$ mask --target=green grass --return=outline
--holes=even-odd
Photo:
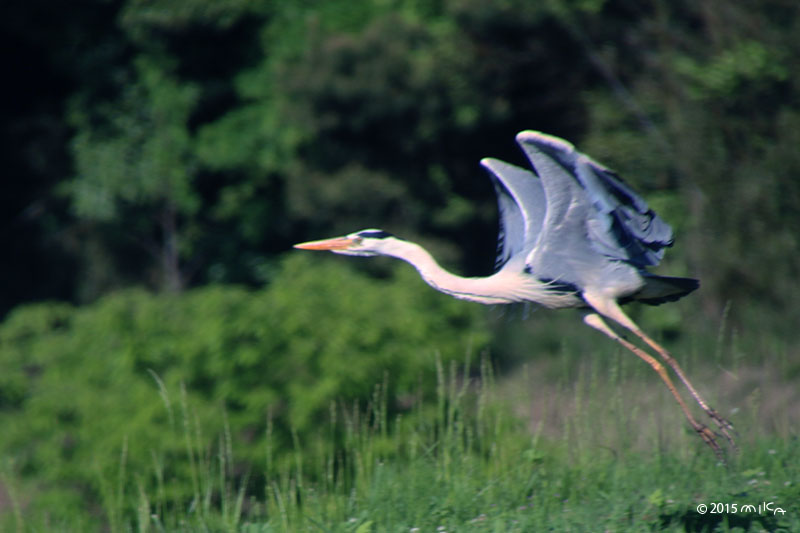
[[[800,440],[785,405],[773,406],[770,413],[758,393],[739,397],[726,372],[698,372],[717,405],[733,407],[731,417],[739,430],[740,453],[731,453],[725,466],[689,430],[679,411],[657,379],[630,355],[618,351],[564,365],[563,358],[551,358],[517,372],[515,377],[496,380],[485,361],[479,375],[465,380],[462,369],[436,367],[438,390],[432,402],[412,397],[405,413],[387,414],[386,383],[379,384],[368,407],[332,405],[329,420],[319,434],[335,435],[336,448],[296,439],[290,460],[278,460],[267,429],[263,463],[256,465],[237,462],[237,436],[227,431],[213,439],[204,434],[183,391],[159,390],[166,403],[171,393],[181,400],[171,402],[191,465],[189,473],[171,472],[169,460],[153,449],[153,467],[147,472],[131,472],[126,465],[126,447],[121,448],[117,472],[98,472],[102,489],[96,502],[76,502],[74,516],[28,515],[25,510],[37,491],[6,474],[2,481],[8,500],[1,522],[3,531],[131,531],[332,532],[697,531],[800,531]],[[758,377],[764,365],[738,368],[738,382],[781,383],[779,376]],[[188,500],[170,493],[169,477],[187,476],[193,490]],[[757,505],[770,501],[785,510],[786,514],[732,510],[732,506]],[[697,505],[728,505],[727,512],[700,514]]]

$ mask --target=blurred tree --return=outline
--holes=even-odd
[[[606,31],[620,31],[616,44],[603,50],[605,63],[624,80],[637,105],[651,121],[645,136],[638,135],[633,115],[623,107],[614,91],[593,90],[591,94],[592,130],[588,140],[591,154],[632,171],[633,179],[644,179],[643,186],[662,190],[666,207],[683,243],[674,259],[683,254],[691,265],[689,270],[703,279],[703,290],[699,294],[707,311],[716,314],[732,299],[734,318],[746,319],[753,309],[773,309],[800,318],[796,302],[800,295],[793,280],[800,255],[800,183],[792,177],[800,171],[797,158],[788,152],[797,142],[800,75],[791,65],[800,47],[800,13],[792,3],[776,0],[761,3],[707,1],[698,3],[655,1],[644,6],[636,2],[616,1],[609,5],[636,14],[632,24],[610,24]],[[585,21],[571,21],[575,24],[590,25]]]
[[[68,185],[74,211],[78,217],[118,225],[125,236],[139,241],[159,262],[163,288],[176,292],[185,284],[180,265],[180,247],[190,253],[192,244],[181,229],[181,219],[189,219],[199,208],[199,199],[192,185],[194,175],[187,122],[197,97],[195,88],[186,84],[180,85],[161,67],[141,57],[137,64],[138,83],[130,87],[113,110],[107,110],[107,123],[99,127],[91,124],[86,114],[76,111],[73,118],[78,130],[73,145],[77,177]],[[138,217],[130,210],[145,207],[146,217]],[[158,242],[151,240],[157,234]]]
[[[0,8],[0,47],[4,68],[4,97],[0,103],[0,153],[5,175],[3,192],[0,196],[0,247],[3,259],[0,263],[0,318],[18,302],[51,298],[71,299],[78,267],[78,258],[75,252],[75,233],[71,231],[66,201],[56,193],[59,183],[70,171],[71,163],[68,146],[72,132],[64,120],[67,100],[101,56],[118,59],[120,50],[109,42],[109,27],[116,11],[115,6],[103,1],[82,3],[85,9],[54,10],[52,3],[40,0],[22,2],[3,2]]]
[[[377,225],[412,238],[426,236],[438,255],[469,276],[491,270],[496,216],[491,186],[476,163],[481,156],[494,156],[525,164],[512,141],[515,131],[534,128],[565,136],[599,159],[614,166],[662,210],[684,244],[669,256],[670,271],[698,274],[704,281],[704,309],[716,314],[729,298],[750,299],[756,294],[780,310],[792,306],[794,262],[784,260],[797,252],[798,205],[792,144],[798,116],[797,88],[798,16],[793,2],[618,0],[481,2],[477,0],[316,2],[99,0],[78,6],[57,22],[41,2],[11,5],[3,24],[43,66],[41,77],[24,76],[24,62],[15,61],[20,99],[38,78],[55,85],[53,93],[31,92],[45,111],[13,114],[4,131],[12,168],[34,178],[7,197],[6,243],[23,262],[5,267],[9,277],[23,278],[40,264],[57,262],[77,271],[73,288],[67,280],[36,284],[32,279],[4,293],[16,300],[48,294],[92,299],[112,287],[135,284],[176,288],[211,281],[259,284],[271,280],[276,255],[298,239]],[[72,212],[55,191],[67,191]],[[57,122],[67,108],[71,122]],[[72,173],[70,186],[56,186]],[[70,135],[72,151],[62,149]]]
[[[346,231],[379,223],[388,229],[409,236],[425,235],[446,259],[459,260],[465,273],[486,273],[491,269],[496,227],[492,187],[476,163],[484,155],[510,156],[522,162],[513,142],[513,132],[526,126],[567,134],[582,129],[581,87],[591,81],[591,71],[581,59],[580,49],[566,41],[555,50],[544,45],[550,39],[566,39],[546,11],[519,1],[489,9],[477,2],[451,2],[438,9],[423,10],[411,2],[402,9],[385,9],[370,17],[355,15],[337,27],[326,9],[309,11],[291,24],[278,17],[285,36],[301,32],[305,38],[294,45],[268,46],[264,62],[240,77],[238,87],[243,99],[251,100],[249,107],[234,111],[200,130],[201,156],[206,163],[225,172],[245,172],[253,164],[261,166],[262,176],[230,188],[230,197],[242,202],[264,201],[252,195],[254,181],[285,201],[269,208],[279,213],[269,227],[271,233],[315,234]],[[547,93],[545,86],[558,76],[559,91]],[[254,209],[228,209],[238,217],[258,212]],[[566,74],[559,67],[565,62],[574,65]],[[530,34],[546,35],[538,40],[529,39]],[[267,52],[278,49],[277,58]]]
[[[207,239],[201,211],[216,191],[214,184],[202,183],[192,135],[196,124],[212,119],[233,97],[225,80],[249,55],[237,54],[238,61],[228,61],[224,52],[242,48],[253,38],[264,2],[219,3],[196,0],[183,2],[126,2],[118,20],[124,39],[136,52],[119,71],[115,87],[96,102],[96,80],[90,80],[73,96],[70,119],[77,131],[72,144],[76,175],[66,188],[76,218],[86,222],[85,275],[81,292],[89,299],[116,285],[141,282],[172,291],[181,290],[206,258],[201,249]],[[216,53],[217,62],[208,63]]]
[[[73,143],[77,176],[68,186],[74,210],[77,217],[109,223],[115,223],[131,233],[160,263],[163,287],[172,291],[179,290],[185,282],[179,263],[179,245],[191,251],[191,243],[182,242],[183,233],[179,227],[179,218],[190,218],[199,208],[199,200],[191,182],[193,177],[187,122],[197,97],[197,91],[190,85],[179,85],[157,65],[142,58],[137,65],[139,83],[130,87],[114,110],[108,112],[110,122],[101,127],[92,126],[86,115],[76,112],[73,119],[79,129]],[[124,207],[147,207],[147,218],[136,217]],[[158,229],[158,243],[151,241],[154,224]]]

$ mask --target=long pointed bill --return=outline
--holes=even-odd
[[[332,251],[339,250],[345,250],[354,244],[354,239],[347,237],[338,237],[329,239],[307,242],[294,245],[294,248],[309,250],[328,250]]]

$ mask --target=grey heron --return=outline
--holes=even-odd
[[[662,364],[652,355],[616,332],[605,321],[610,320],[637,336],[672,369],[700,407],[713,421],[733,447],[732,425],[708,405],[668,351],[641,330],[621,308],[621,304],[634,301],[655,305],[679,299],[698,288],[700,282],[690,278],[659,276],[645,270],[658,264],[673,241],[672,229],[615,173],[575,149],[573,145],[560,138],[533,131],[523,131],[515,137],[536,173],[493,158],[484,158],[481,163],[490,173],[498,200],[500,225],[498,266],[494,274],[487,277],[461,277],[444,270],[423,247],[378,229],[368,229],[335,238],[296,244],[297,249],[326,250],[340,254],[359,256],[387,255],[403,260],[414,266],[425,281],[434,288],[457,298],[488,304],[531,302],[550,308],[588,308],[583,322],[606,335],[642,359],[656,371],[680,406],[694,431],[722,458],[716,432],[697,421]]]

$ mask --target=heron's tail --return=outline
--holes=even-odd
[[[630,297],[630,299],[642,302],[651,305],[658,305],[663,303],[677,300],[699,288],[699,280],[691,278],[671,277],[645,274],[645,285],[641,290]]]

